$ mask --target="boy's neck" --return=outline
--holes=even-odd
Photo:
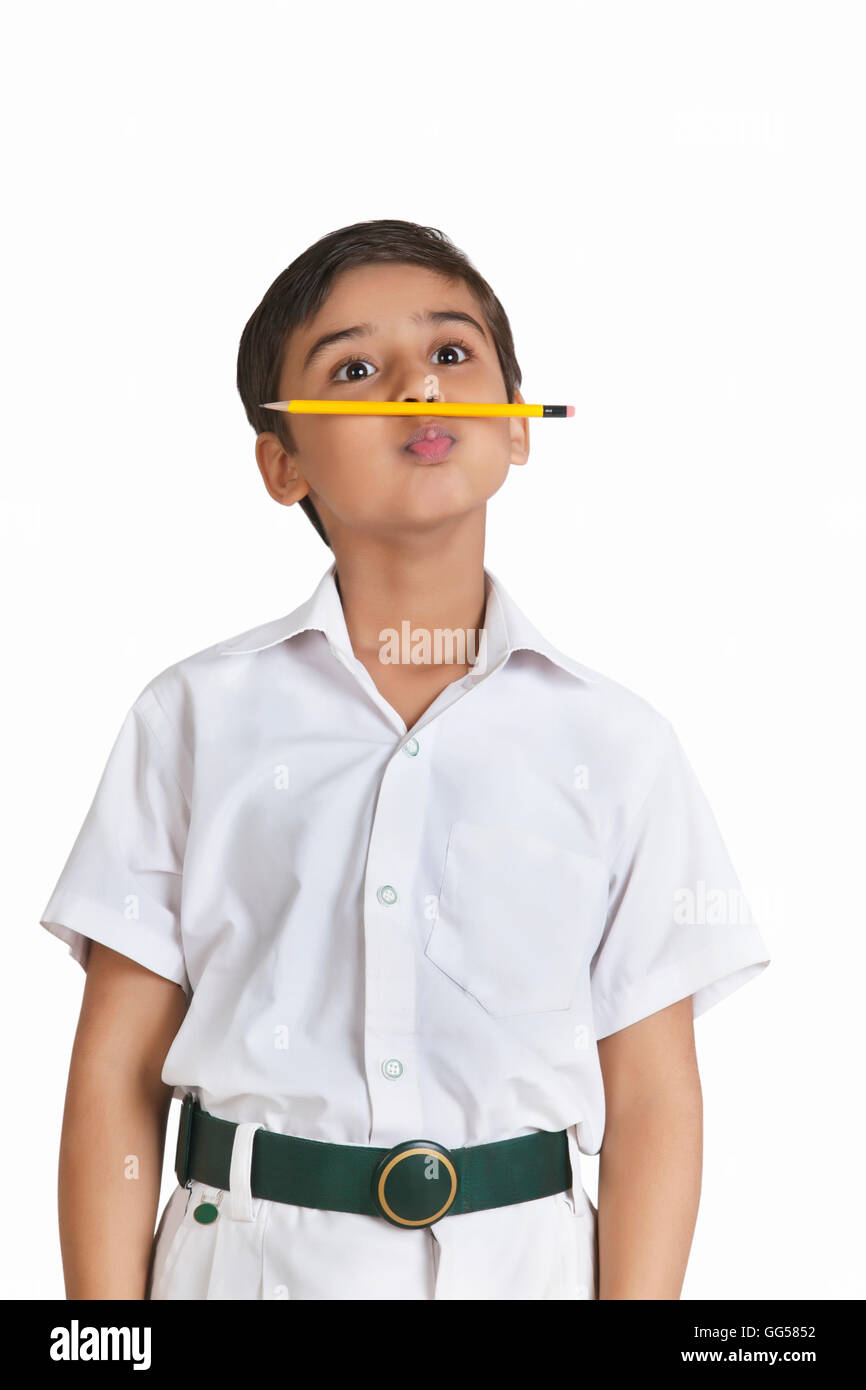
[[[430,633],[431,644],[436,641],[436,633],[457,632],[465,633],[469,651],[476,652],[485,615],[486,599],[483,544],[443,560],[440,553],[423,556],[353,550],[350,555],[342,551],[336,558],[336,583],[353,652],[363,662],[378,659],[385,640],[381,635],[386,629],[402,634],[406,622],[414,638],[417,633]]]

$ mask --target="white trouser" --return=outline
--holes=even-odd
[[[259,1124],[239,1124],[234,1137],[229,1190],[222,1193],[196,1180],[174,1190],[163,1211],[155,1237],[148,1298],[153,1300],[280,1299],[360,1300],[597,1299],[597,1211],[580,1183],[576,1144],[570,1143],[574,1188],[552,1196],[510,1206],[445,1217],[430,1227],[403,1229],[373,1215],[314,1209],[252,1197],[250,1187],[252,1141]],[[218,1202],[218,1218],[204,1225],[193,1218],[200,1202]]]

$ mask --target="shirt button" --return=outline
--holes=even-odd
[[[377,891],[377,897],[381,903],[388,905],[393,904],[397,899],[397,894],[393,886],[387,884],[380,887]]]
[[[411,737],[403,746],[403,751],[413,757],[417,755],[420,746],[417,738]]]
[[[382,1070],[384,1075],[391,1079],[398,1079],[403,1073],[403,1063],[398,1059],[392,1058],[385,1060],[382,1064]]]

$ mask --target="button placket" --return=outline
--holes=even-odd
[[[370,1144],[389,1145],[424,1132],[418,1072],[416,979],[422,940],[418,919],[424,905],[416,901],[417,873],[423,837],[435,730],[431,723],[421,739],[413,736],[397,745],[383,773],[372,822],[365,875],[364,908],[365,968],[365,1062],[372,1112]]]

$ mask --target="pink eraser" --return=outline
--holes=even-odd
[[[566,407],[566,409],[568,418],[573,417],[575,413],[575,407],[570,405]]]

